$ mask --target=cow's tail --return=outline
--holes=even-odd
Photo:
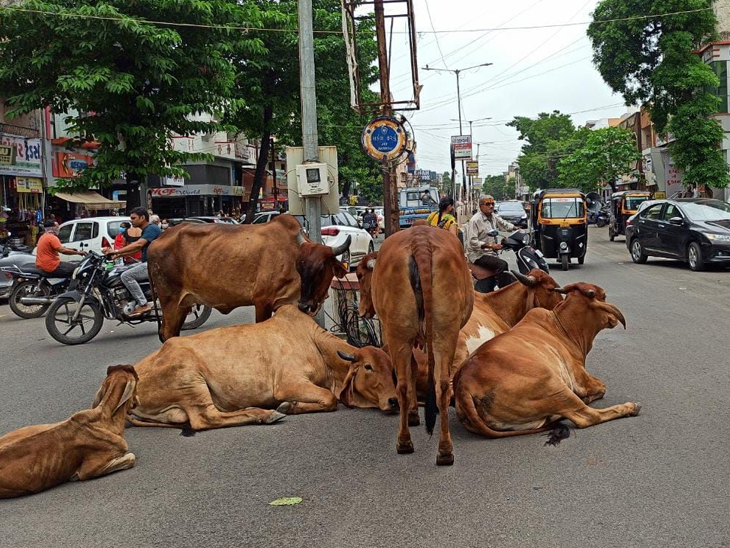
[[[563,424],[552,425],[537,429],[505,431],[492,430],[478,412],[477,406],[479,402],[474,396],[465,389],[459,389],[458,382],[459,381],[455,380],[456,391],[455,398],[457,416],[467,430],[491,438],[501,438],[532,434],[544,433],[549,431],[550,438],[547,444],[554,438],[556,430],[561,427],[567,431],[567,427]],[[569,437],[569,432],[554,443],[549,444],[556,445],[563,439]]]
[[[428,246],[418,246],[413,252],[410,258],[410,280],[415,295],[419,318],[420,331],[424,335],[428,364],[428,378],[425,405],[425,422],[427,434],[432,435],[436,421],[437,408],[434,373],[435,369],[435,361],[433,347],[433,300],[432,265],[432,250],[429,244]]]

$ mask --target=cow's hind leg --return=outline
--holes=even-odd
[[[291,404],[285,414],[302,414],[316,412],[337,411],[338,400],[331,391],[311,383],[292,383],[290,384],[283,384],[274,391],[274,398],[278,401]]]
[[[411,383],[410,382],[411,390],[409,394],[409,399],[411,403],[411,407],[408,414],[408,426],[419,426],[420,422],[418,400],[417,393],[418,363],[413,352],[411,355],[410,367]]]
[[[412,350],[413,341],[388,341],[391,357],[397,376],[396,394],[398,399],[400,414],[400,425],[397,440],[397,454],[406,454],[413,453],[414,449],[409,429],[409,417],[412,399],[417,401],[414,385],[413,375],[411,366]]]
[[[573,408],[557,413],[570,420],[579,428],[585,428],[616,419],[626,417],[637,416],[641,408],[640,404],[629,402],[612,406],[604,409],[598,409],[592,408],[584,404],[582,400],[573,394]]]
[[[252,407],[244,410],[229,412],[223,412],[219,410],[212,403],[203,408],[190,408],[186,409],[190,422],[190,426],[193,431],[245,425],[252,424],[271,424],[282,419],[287,415],[275,410],[270,410]]]
[[[453,446],[449,429],[449,409],[452,397],[452,388],[450,376],[450,366],[453,360],[453,352],[446,352],[444,353],[437,353],[435,357],[436,363],[435,378],[437,403],[439,410],[439,422],[440,426],[439,447],[436,461],[437,465],[452,465],[454,461]]]
[[[134,453],[127,453],[119,457],[112,457],[108,454],[93,457],[83,462],[79,470],[70,481],[78,480],[82,481],[110,474],[114,472],[131,468],[135,465],[136,459]]]

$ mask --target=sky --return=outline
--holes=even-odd
[[[463,69],[484,63],[493,65],[462,72],[460,78],[464,135],[469,133],[468,119],[473,121],[472,140],[479,145],[480,176],[502,174],[517,157],[523,142],[519,141],[517,131],[504,125],[516,116],[536,117],[538,113],[556,110],[571,114],[574,123],[582,125],[588,120],[622,116],[627,110],[620,96],[612,93],[592,64],[592,49],[586,33],[587,24],[535,29],[479,31],[483,29],[552,25],[588,22],[599,0],[514,0],[508,2],[496,2],[492,0],[413,0],[418,35],[417,50],[420,82],[423,86],[420,111],[404,112],[412,124],[417,144],[417,168],[441,172],[450,171],[449,136],[459,135],[456,77],[453,73],[423,70],[426,66],[434,68]],[[391,88],[395,101],[412,97],[408,50],[402,20],[394,25],[391,53]],[[457,31],[434,34],[432,31]]]

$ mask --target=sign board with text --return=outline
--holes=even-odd
[[[470,135],[451,136],[451,143],[454,153],[454,160],[471,160],[472,156],[472,141]]]
[[[476,161],[467,161],[466,164],[466,171],[467,175],[478,175],[479,171],[478,166],[478,162]]]

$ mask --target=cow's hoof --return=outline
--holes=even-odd
[[[271,424],[279,421],[286,417],[286,414],[278,412],[279,411],[275,411],[269,415],[264,421],[265,424]]]
[[[412,441],[407,441],[409,442],[398,442],[397,445],[397,453],[400,454],[410,454],[414,452],[414,449]]]
[[[277,406],[276,412],[280,413],[287,414],[291,411],[296,404],[296,402],[287,402],[289,401],[281,403],[278,407]]]
[[[448,466],[453,465],[454,461],[454,457],[453,453],[448,453],[444,454],[440,453],[437,455],[436,464],[439,466]]]
[[[638,416],[640,413],[642,406],[643,405],[639,403],[635,403],[635,410],[632,416]]]
[[[408,412],[408,423],[409,427],[418,426],[420,425],[420,418],[418,410],[413,410]]]

